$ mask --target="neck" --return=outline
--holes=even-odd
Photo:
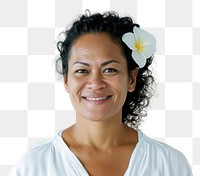
[[[108,119],[104,121],[100,121],[96,122],[88,120],[81,118],[77,118],[77,123],[73,126],[72,130],[72,134],[74,138],[79,144],[96,148],[105,149],[112,146],[119,145],[122,141],[126,133],[127,127],[122,123],[120,118],[116,119],[117,118],[109,119]]]

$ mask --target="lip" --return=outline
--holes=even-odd
[[[89,96],[83,96],[82,98],[87,102],[91,104],[99,105],[105,103],[109,100],[111,100],[109,99],[113,96],[111,95],[100,95],[102,96],[98,95],[91,95]]]

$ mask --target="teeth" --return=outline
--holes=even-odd
[[[93,98],[86,97],[87,100],[95,101],[102,100],[106,99],[108,97],[105,97]]]

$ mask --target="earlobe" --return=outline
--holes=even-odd
[[[133,92],[135,89],[137,80],[138,68],[134,69],[130,74],[130,78],[129,76],[130,79],[128,92],[129,91],[130,92]]]
[[[64,86],[67,93],[69,93],[69,89],[67,79],[65,75],[64,78]]]

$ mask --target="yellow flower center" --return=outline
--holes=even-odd
[[[138,41],[139,42],[135,43],[135,47],[138,51],[139,52],[143,51],[142,50],[142,42]]]

